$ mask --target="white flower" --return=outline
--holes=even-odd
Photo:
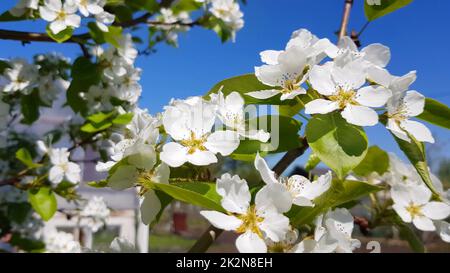
[[[286,47],[287,48],[294,46],[300,47],[304,51],[308,58],[311,65],[315,65],[321,61],[327,56],[333,58],[337,56],[338,52],[338,48],[326,38],[320,39],[309,31],[305,29],[298,29],[292,33],[291,38]],[[261,53],[264,55],[264,52]]]
[[[305,113],[310,114],[324,114],[332,112],[336,110],[342,110],[341,115],[348,122],[360,126],[372,126],[378,123],[378,113],[369,107],[382,107],[392,95],[391,91],[384,87],[378,86],[379,87],[370,86],[362,87],[366,81],[364,70],[361,61],[357,60],[347,64],[343,67],[337,67],[334,63],[329,62],[321,66],[315,66],[310,73],[310,80],[313,88],[328,99],[317,99],[310,102],[305,105]]]
[[[39,95],[42,101],[49,105],[51,105],[53,101],[55,101],[62,92],[65,91],[63,80],[60,78],[55,79],[51,76],[41,76],[38,83]]]
[[[138,253],[138,251],[133,243],[124,238],[118,237],[117,237],[111,242],[110,247],[110,252],[117,253]]]
[[[202,166],[217,162],[216,154],[219,153],[226,156],[232,153],[238,146],[240,142],[237,132],[229,130],[211,132],[215,119],[216,106],[209,102],[205,101],[200,97],[193,97],[183,101],[176,101],[171,105],[167,106],[163,115],[163,124],[166,131],[175,142],[171,142],[164,145],[160,156],[162,161],[173,167],[178,167],[187,162]]]
[[[74,236],[72,234],[56,230],[52,230],[44,234],[44,240],[46,247],[46,252],[51,253],[81,253],[81,247],[80,243],[74,240]]]
[[[391,189],[391,195],[394,202],[393,208],[405,223],[413,223],[419,230],[426,231],[433,231],[437,228],[433,225],[433,220],[442,220],[446,218],[450,215],[450,206],[446,203],[434,201],[430,201],[432,194],[430,190],[423,184],[419,185],[394,185]]]
[[[113,190],[123,190],[131,187],[136,184],[140,185],[143,194],[140,199],[140,209],[142,222],[147,225],[152,223],[160,211],[162,206],[160,201],[154,190],[145,187],[145,181],[150,181],[154,183],[162,183],[167,184],[169,183],[170,171],[169,167],[164,163],[162,163],[153,169],[155,163],[154,160],[148,167],[141,171],[136,168],[136,166],[130,165],[122,165],[118,167],[109,179],[108,184]],[[140,179],[144,180],[143,184],[138,184],[141,182]],[[130,161],[128,163],[132,164]]]
[[[450,224],[444,221],[435,221],[434,223],[436,227],[438,233],[441,238],[444,242],[450,243]]]
[[[416,91],[407,91],[401,97],[397,96],[393,96],[387,103],[388,117],[387,127],[394,135],[403,140],[410,142],[409,134],[419,141],[434,143],[434,139],[429,129],[421,123],[416,121],[410,120],[411,117],[417,116],[423,112],[425,103],[425,97]]]
[[[14,16],[19,17],[25,14],[29,9],[34,10],[38,10],[39,0],[21,0],[16,4],[17,5],[10,10],[9,9],[10,14]]]
[[[101,30],[104,32],[108,32],[109,31],[108,26],[109,25],[113,23],[115,19],[115,15],[107,12],[105,11],[102,12],[95,15],[96,20],[96,24],[99,28]]]
[[[246,95],[259,99],[266,99],[281,93],[280,100],[292,99],[301,94],[306,94],[306,90],[301,85],[307,80],[307,71],[309,68],[308,57],[304,51],[300,46],[295,45],[288,48],[277,55],[276,61],[271,59],[275,56],[269,57],[267,52],[262,52],[262,60],[270,63],[259,67],[255,67],[255,74],[259,81],[269,86],[274,87],[274,89],[263,90],[246,93]]]
[[[114,83],[116,84],[117,88],[114,89],[113,95],[121,100],[129,102],[135,104],[138,100],[140,96],[142,91],[142,87],[138,82],[140,79],[141,69],[137,69],[132,67],[128,67],[126,73],[123,75],[114,79]]]
[[[244,100],[241,95],[237,92],[232,92],[224,98],[223,93],[219,92],[220,93],[211,95],[211,100],[218,104],[218,116],[222,123],[229,128],[237,132],[241,136],[261,141],[262,142],[267,142],[270,137],[270,133],[268,133],[263,130],[259,130],[252,128],[247,128],[246,124],[244,108]],[[249,126],[255,125],[257,124],[249,124]]]
[[[38,76],[38,69],[36,65],[30,64],[24,59],[15,59],[10,62],[11,68],[6,68],[4,72],[3,77],[7,83],[3,86],[2,91],[6,93],[10,93],[19,91],[25,94],[31,93],[33,87],[37,80]]]
[[[265,243],[265,238],[268,238],[274,242],[278,242],[284,239],[286,234],[289,230],[289,219],[282,214],[287,211],[285,206],[278,202],[289,203],[287,193],[281,185],[273,184],[264,186],[256,195],[254,205],[250,205],[251,195],[246,181],[236,176],[231,177],[229,174],[224,174],[217,182],[216,186],[218,194],[222,196],[221,205],[229,213],[227,214],[215,211],[201,211],[200,214],[210,221],[212,225],[218,228],[230,231],[234,231],[240,234],[236,241],[236,246],[239,252],[267,252],[267,247]]]
[[[52,165],[49,171],[49,179],[51,183],[55,185],[58,184],[64,180],[74,184],[80,182],[81,178],[81,169],[79,165],[75,163],[69,161],[70,153],[67,148],[54,148],[46,146],[43,141],[39,140],[37,143],[38,148],[42,154],[47,153],[50,158]]]
[[[359,248],[361,244],[360,241],[351,237],[353,232],[354,224],[353,216],[349,212],[346,208],[338,208],[334,210],[327,212],[324,217],[320,216],[319,217],[316,222],[316,227],[323,227],[318,232],[320,233],[326,230],[326,234],[330,236],[329,243],[328,247],[334,243],[330,242],[333,240],[337,241],[337,245],[334,251],[338,253],[351,253],[354,249]]]
[[[297,253],[330,253],[335,251],[338,245],[338,241],[330,236],[330,234],[325,227],[322,226],[323,222],[323,215],[319,215],[315,220],[315,229],[314,234],[312,238],[306,238],[297,245],[293,247],[292,252]]]
[[[386,66],[389,62],[391,58],[391,52],[389,47],[377,43],[375,44],[371,44],[362,49],[360,53],[358,48],[351,38],[346,36],[340,40],[338,45],[339,49],[336,56],[334,60],[338,66],[343,66],[346,64],[355,60],[362,60],[362,64],[365,69],[369,70],[368,76],[370,79],[370,71],[372,68],[377,69],[381,69]]]
[[[87,17],[91,14],[95,15],[99,14],[103,12],[103,7],[105,4],[105,0],[75,0],[76,5],[77,3],[78,9],[83,16]]]
[[[232,0],[211,0],[212,5],[209,10],[215,16],[223,21],[226,25],[230,27],[233,33],[233,38],[236,31],[240,30],[244,26],[243,15],[240,9],[239,4]]]
[[[51,168],[49,172],[49,179],[53,184],[57,184],[65,180],[74,184],[80,182],[81,178],[81,170],[79,165],[75,163],[69,161],[70,152],[65,148],[51,148],[49,151],[50,160],[53,166]]]
[[[80,213],[81,217],[87,218],[87,226],[94,232],[98,232],[99,228],[103,226],[106,220],[110,216],[110,211],[105,202],[103,197],[97,196],[93,196],[83,208]]]
[[[263,180],[267,185],[274,184],[281,184],[290,194],[290,199],[293,204],[300,206],[314,206],[313,200],[321,195],[330,188],[331,184],[332,176],[330,171],[325,174],[320,176],[316,181],[312,182],[300,175],[294,175],[288,178],[281,177],[277,179],[274,172],[270,170],[264,159],[257,153],[254,163],[255,167],[259,172]]]
[[[160,211],[162,206],[160,201],[158,197],[154,191],[150,189],[148,189],[140,200],[140,210],[142,222],[147,225],[153,222]],[[161,183],[168,184],[170,175],[170,169],[165,163],[161,163],[153,172],[150,172],[145,175],[146,179],[155,183]]]
[[[45,0],[44,5],[39,7],[39,11],[42,18],[47,21],[51,22],[49,26],[50,30],[55,34],[57,34],[69,27],[73,27],[76,28],[80,26],[81,17],[76,14],[78,7],[71,1],[65,1],[63,5],[62,0]]]
[[[128,34],[123,35],[119,41],[118,40],[119,46],[117,49],[117,54],[124,59],[127,64],[132,65],[138,54],[138,52],[133,43],[131,34],[127,33]]]
[[[392,186],[399,184],[407,184],[405,185],[411,184],[418,185],[423,183],[421,178],[415,169],[413,165],[407,164],[402,161],[393,153],[389,153],[389,163],[390,165],[388,174],[386,175],[388,184]]]
[[[291,227],[286,234],[284,238],[278,242],[274,242],[269,238],[264,239],[267,246],[267,252],[272,253],[291,253],[296,247],[296,243],[298,239],[299,234],[298,230]]]
[[[101,111],[109,111],[113,109],[113,106],[111,102],[111,98],[113,90],[111,87],[103,87],[96,85],[92,85],[87,92],[81,93],[80,96],[87,101],[87,107],[90,113],[95,113]]]

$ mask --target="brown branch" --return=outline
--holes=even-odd
[[[188,251],[188,253],[201,253],[206,252],[211,245],[221,234],[223,230],[210,225],[207,229],[196,242]],[[288,167],[293,162],[306,151],[309,146],[307,142],[306,138],[302,138],[302,147],[297,148],[289,151],[282,157],[272,169],[278,176],[282,174]]]
[[[15,40],[25,42],[55,42],[54,40],[45,33],[25,32],[21,31],[7,30],[0,29],[0,39],[9,40]],[[82,40],[86,39],[90,37],[88,33],[84,33],[86,34],[75,35],[71,38],[64,42],[69,43],[79,43],[81,39]]]
[[[344,9],[341,24],[338,39],[339,42],[345,35],[346,37],[347,29],[350,17],[350,12],[353,5],[353,0],[345,0]]]

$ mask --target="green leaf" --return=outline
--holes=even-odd
[[[159,183],[155,183],[150,181],[146,181],[154,190],[158,190],[163,192],[175,199],[181,201],[198,206],[208,209],[225,212],[220,203],[222,197],[216,193],[216,186],[214,183],[198,182],[178,182],[169,184]]]
[[[22,224],[27,218],[27,217],[30,213],[31,209],[31,205],[27,203],[9,203],[7,206],[7,214],[9,219],[18,224]]]
[[[55,213],[57,209],[57,201],[55,196],[51,188],[47,187],[42,187],[38,189],[30,189],[28,192],[28,199],[33,208],[41,217],[45,222],[52,218]]]
[[[88,123],[84,124],[81,128],[81,131],[88,133],[95,133],[106,130],[107,129],[112,126],[112,123],[108,121],[100,123]]]
[[[363,197],[375,192],[382,190],[382,188],[368,183],[355,181],[347,181],[333,180],[332,185],[329,190],[314,200],[315,207],[303,207],[295,206],[289,211],[287,215],[291,220],[291,224],[296,227],[307,224],[312,223],[317,216],[324,213],[333,208],[347,203],[354,200],[358,200]]]
[[[50,29],[48,24],[46,30],[46,31],[49,37],[50,37],[54,40],[59,43],[62,43],[68,40],[72,37],[73,33],[73,28],[69,27],[63,30],[57,34],[54,34]]]
[[[365,176],[369,175],[374,172],[376,172],[380,175],[384,174],[389,168],[389,158],[388,154],[377,146],[371,146],[362,162],[352,171],[359,176]]]
[[[21,98],[21,110],[23,117],[21,121],[21,123],[29,125],[39,119],[40,112],[39,111],[39,105],[40,99],[39,94],[37,89],[34,89],[31,93],[27,95],[23,95]]]
[[[422,179],[435,196],[435,197],[439,198],[440,194],[438,192],[435,188],[430,176],[429,170],[426,159],[425,147],[423,143],[418,141],[410,134],[406,132],[411,140],[411,143],[398,138],[392,134],[392,135],[400,148],[415,168]]]
[[[16,153],[16,158],[29,168],[36,168],[41,166],[43,165],[35,163],[34,164],[33,159],[29,151],[25,148],[20,148]]]
[[[0,15],[0,22],[20,21],[26,20],[28,19],[26,13],[25,14],[21,16],[17,16],[17,17],[13,15],[8,11],[7,11]]]
[[[414,0],[378,0],[380,1],[380,5],[375,4],[369,5],[367,1],[368,0],[366,0],[364,4],[364,9],[366,17],[369,21],[372,21],[376,19],[386,15],[410,4]]]
[[[164,192],[160,191],[155,191],[156,196],[157,196],[160,201],[161,205],[161,209],[160,210],[153,221],[149,224],[149,227],[152,228],[158,223],[165,209],[174,199],[174,198]]]
[[[325,115],[315,115],[309,122],[306,128],[306,135],[309,145],[317,156],[336,173],[339,178],[342,179],[363,160],[367,152],[368,146],[367,136],[362,128],[348,123],[343,119],[339,113],[336,112]]]
[[[125,125],[129,123],[130,123],[133,118],[133,113],[127,113],[119,115],[112,120],[112,123],[118,125]]]
[[[393,223],[393,225],[397,227],[399,231],[400,238],[408,242],[409,245],[414,252],[419,253],[424,253],[426,250],[420,238],[413,229],[411,229],[410,225],[407,224],[402,221],[398,215],[395,214],[390,217],[390,219]]]
[[[20,234],[14,233],[11,238],[10,243],[11,245],[16,246],[22,250],[29,252],[37,252],[44,251],[45,249],[45,245],[42,241],[36,240],[31,239],[23,237]]]
[[[416,117],[418,118],[433,124],[443,127],[447,129],[450,129],[450,108],[446,105],[436,100],[430,98],[426,98],[425,103],[424,112],[418,116]]]
[[[155,0],[125,0],[126,5],[127,5],[132,8],[139,10],[145,10],[149,12],[154,13],[159,10],[159,5],[157,1]]]
[[[97,124],[105,122],[107,120],[112,117],[115,113],[115,111],[110,111],[112,112],[103,113],[105,112],[99,112],[91,115],[86,118],[88,120],[92,122]]]
[[[101,69],[98,64],[92,63],[88,58],[82,57],[78,57],[73,64],[71,73],[72,81],[68,89],[67,94],[67,101],[69,106],[76,112],[85,113],[87,110],[85,101],[80,97],[80,92],[87,92],[91,86],[99,83],[101,78]]]
[[[216,84],[205,96],[206,97],[221,90],[224,95],[225,96],[229,94],[234,91],[240,93],[243,97],[246,104],[283,105],[295,105],[297,101],[293,100],[289,100],[281,101],[280,98],[281,94],[268,99],[262,100],[254,98],[244,94],[250,92],[263,90],[274,89],[273,87],[265,85],[258,80],[254,74],[245,74],[242,75],[226,79]]]
[[[101,44],[108,43],[112,45],[117,48],[120,47],[119,42],[122,36],[122,29],[121,27],[113,26],[108,26],[108,32],[104,32],[98,28],[97,24],[94,22],[89,22],[88,25],[89,32],[94,41],[98,44]]]
[[[6,69],[11,68],[10,64],[6,61],[2,60],[0,60],[0,74],[3,74]]]
[[[196,10],[202,7],[202,3],[200,3],[195,0],[180,0],[171,8],[175,14],[177,14],[184,11],[188,12]]]
[[[290,117],[273,115],[274,116],[266,115],[246,121],[250,124],[252,124],[252,130],[254,125],[258,125],[258,129],[262,129],[267,132],[271,133],[271,138],[265,143],[255,140],[248,140],[250,139],[241,140],[239,147],[229,156],[236,160],[253,161],[258,151],[262,155],[270,153],[278,153],[301,147],[302,143],[298,135],[302,123]]]
[[[91,187],[98,188],[103,188],[108,186],[108,181],[106,180],[102,180],[98,181],[93,181],[87,182],[87,185]]]

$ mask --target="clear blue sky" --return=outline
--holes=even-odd
[[[266,49],[282,49],[293,31],[299,28],[307,28],[319,37],[328,37],[333,41],[337,40],[334,33],[339,27],[344,0],[248,0],[248,4],[243,9],[245,16],[245,28],[239,32],[235,43],[222,44],[215,33],[199,28],[195,28],[179,37],[179,49],[164,45],[160,45],[156,54],[140,57],[136,64],[143,69],[141,84],[144,90],[139,106],[149,108],[152,113],[160,112],[163,106],[173,97],[181,98],[192,95],[201,95],[217,82],[225,78],[253,71],[254,65],[260,65],[259,52]],[[418,79],[412,87],[429,97],[435,98],[450,105],[450,56],[449,51],[450,37],[448,28],[450,24],[450,0],[415,0],[411,5],[371,23],[361,38],[363,45],[378,42],[390,46],[392,53],[392,58],[388,68],[394,75],[402,75],[411,70],[418,70]],[[19,56],[30,57],[37,53],[56,51],[73,58],[80,54],[79,47],[72,45],[60,45],[49,43],[36,43],[22,47],[19,42],[0,41],[0,58]],[[380,126],[367,129],[371,144],[376,144],[387,150],[401,154],[389,134]],[[363,12],[363,0],[356,0],[351,14],[350,27],[359,30],[366,21]],[[44,23],[0,23],[0,28],[22,30],[44,31]],[[448,131],[434,126],[430,126],[438,141],[438,145],[442,145],[450,140]],[[14,5],[17,0],[2,0],[2,11]],[[450,153],[444,151],[443,155],[449,157]]]

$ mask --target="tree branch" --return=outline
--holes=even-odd
[[[338,40],[339,42],[345,35],[346,37],[347,29],[350,17],[350,12],[353,5],[353,0],[345,0],[343,15],[342,19],[339,33]]]
[[[221,234],[223,230],[210,225],[207,229],[196,242],[188,251],[188,253],[202,253],[207,251],[207,250],[212,244]],[[297,148],[289,151],[282,157],[272,169],[278,176],[282,174],[289,166],[293,162],[306,151],[309,146],[307,142],[306,138],[302,138],[302,147]]]

